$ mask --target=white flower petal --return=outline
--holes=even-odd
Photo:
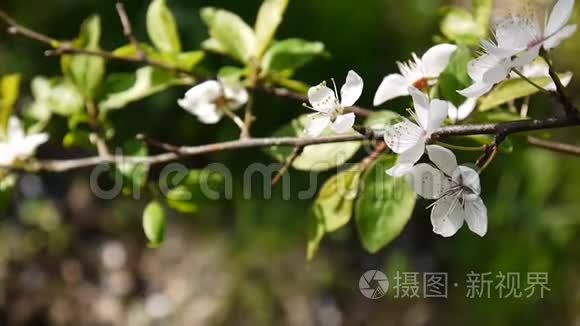
[[[450,237],[456,234],[457,232],[462,226],[464,222],[464,212],[459,202],[459,197],[456,195],[447,195],[434,203],[431,213],[431,220],[433,228],[433,232],[444,237]]]
[[[481,192],[480,179],[478,172],[477,172],[471,168],[464,166],[460,166],[453,172],[452,177],[453,181],[465,187],[470,189],[474,194],[479,196]]]
[[[477,104],[478,98],[467,98],[465,102],[460,105],[459,108],[455,107],[452,103],[449,103],[449,108],[448,117],[454,122],[466,119],[475,109]]]
[[[309,101],[312,106],[314,110],[325,113],[327,113],[332,110],[337,106],[337,102],[336,95],[333,90],[332,90],[323,84],[313,87],[309,88],[308,95]]]
[[[551,36],[556,33],[560,31],[566,24],[569,20],[573,12],[575,0],[559,0],[555,5],[550,15],[544,32],[547,37]]]
[[[353,113],[347,113],[349,114],[340,115],[337,117],[335,121],[331,124],[331,128],[334,132],[338,134],[342,134],[350,131],[352,128],[355,122],[355,114]]]
[[[13,151],[12,147],[5,143],[0,143],[0,166],[5,167],[12,165],[16,158],[16,156],[14,152]]]
[[[493,87],[493,84],[489,84],[482,82],[476,82],[473,84],[465,89],[457,91],[459,94],[465,97],[470,98],[477,98],[482,96],[489,92]]]
[[[317,137],[321,135],[331,122],[329,117],[325,115],[322,115],[314,114],[311,119],[308,123],[304,131],[307,136],[312,137]]]
[[[348,107],[353,106],[360,97],[363,91],[364,83],[363,79],[354,71],[350,70],[347,75],[346,81],[344,85],[342,86],[341,91],[341,105],[344,107]]]
[[[399,74],[390,74],[384,78],[379,87],[375,95],[373,103],[374,106],[378,106],[390,100],[398,97],[405,96],[409,95],[408,89],[410,85],[405,77]]]
[[[28,157],[34,154],[37,148],[38,147],[48,141],[49,135],[45,133],[35,134],[29,135],[25,137],[20,141],[15,144],[17,146],[17,150],[20,156],[24,157]]]
[[[418,160],[422,157],[425,151],[425,142],[419,142],[414,146],[410,148],[406,151],[400,154],[397,164],[394,167],[387,171],[388,174],[394,177],[399,177],[411,172],[413,167]]]
[[[511,64],[511,68],[519,68],[523,66],[527,65],[531,63],[539,57],[539,51],[542,45],[538,45],[526,51],[525,51],[520,54],[513,60]]]
[[[439,199],[449,188],[449,183],[446,177],[440,170],[436,169],[430,165],[422,163],[414,166],[409,176],[409,179],[414,190],[418,195],[426,199]]]
[[[490,69],[485,72],[482,79],[483,82],[489,84],[496,84],[501,82],[508,78],[510,72],[512,67],[509,62],[505,61],[507,62],[502,62],[494,66]]]
[[[488,225],[487,209],[482,199],[478,196],[473,199],[466,199],[464,204],[465,208],[465,215],[464,217],[470,230],[475,233],[482,237],[487,233]]]
[[[223,115],[222,111],[218,110],[216,105],[212,103],[200,103],[191,110],[185,109],[189,112],[193,114],[197,117],[199,121],[205,124],[215,124],[220,121]]]
[[[449,63],[451,55],[457,50],[457,46],[450,44],[439,44],[431,48],[423,55],[422,60],[424,68],[425,77],[430,78],[437,78],[441,73],[446,68]]]
[[[428,96],[426,94],[414,87],[409,87],[408,91],[411,95],[413,99],[415,112],[416,112],[417,118],[419,124],[424,130],[428,130],[430,117],[430,104]]]
[[[429,119],[427,129],[428,132],[433,132],[441,127],[448,113],[448,106],[449,102],[437,99],[433,99],[431,103],[429,110]]]
[[[471,77],[473,81],[483,81],[484,76],[487,71],[500,64],[507,61],[507,60],[489,54],[485,54],[473,60],[468,63],[468,73],[470,77]]]
[[[238,109],[247,103],[249,99],[249,93],[245,88],[240,85],[232,85],[228,83],[223,83],[223,90],[225,98],[230,101],[228,109],[233,110]]]
[[[9,119],[8,123],[7,134],[7,138],[11,140],[21,139],[24,138],[25,134],[21,121],[17,118],[13,116]]]
[[[484,51],[489,54],[495,57],[502,58],[509,58],[514,55],[518,53],[521,49],[513,49],[501,48],[492,42],[488,40],[484,40],[480,43]]]
[[[392,151],[398,154],[400,154],[408,150],[422,141],[424,144],[425,132],[420,127],[408,120],[403,118],[403,121],[387,128],[385,132],[385,136],[384,138],[385,142]]]
[[[453,176],[454,171],[458,168],[456,156],[451,150],[438,145],[428,145],[426,148],[429,158],[439,169],[449,176]]]
[[[564,40],[570,37],[575,33],[577,29],[577,25],[570,25],[565,27],[558,32],[552,36],[548,38],[543,42],[543,46],[546,50],[550,50],[556,47]]]
[[[195,106],[199,103],[208,103],[213,102],[222,95],[222,86],[219,82],[214,80],[210,80],[197,85],[189,89],[185,94],[184,98],[179,100],[178,103],[181,107],[187,110],[194,110],[193,106]]]

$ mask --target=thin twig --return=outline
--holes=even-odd
[[[279,170],[277,174],[274,178],[271,183],[272,186],[275,186],[289,170],[298,157],[302,154],[304,150],[304,146],[299,146],[295,147],[292,153],[286,161],[283,167]]]
[[[163,150],[165,151],[174,153],[179,154],[180,152],[180,147],[162,142],[143,134],[140,134],[136,136],[137,140],[143,141],[149,145]]]
[[[236,124],[240,130],[242,135],[247,135],[250,133],[247,131],[247,127],[243,120],[238,116],[230,110],[224,107],[220,109],[222,110],[222,112]]]
[[[553,81],[556,86],[556,98],[560,103],[563,107],[565,111],[568,116],[573,117],[578,114],[578,110],[569,97],[566,92],[566,88],[561,81],[560,78],[554,68],[552,63],[547,54],[547,53],[543,52],[543,56],[545,60],[549,67],[549,74]]]
[[[580,156],[580,146],[578,146],[556,142],[544,140],[534,137],[529,136],[528,139],[528,143],[533,146],[544,149],[554,152],[559,153],[576,156]]]
[[[133,32],[132,26],[123,3],[122,1],[117,1],[115,6],[122,25],[124,34],[130,42],[134,46],[138,56],[142,60],[146,59],[145,53],[142,49],[139,42],[135,36]]]
[[[512,69],[519,77],[523,79],[536,88],[541,92],[550,95],[554,95],[549,91],[547,90],[543,87],[539,85],[535,82],[526,76],[517,69]]]

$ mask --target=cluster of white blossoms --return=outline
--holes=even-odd
[[[451,102],[428,98],[429,90],[437,85],[439,77],[449,64],[453,54],[457,51],[457,46],[450,44],[441,44],[431,47],[420,59],[414,52],[410,61],[397,63],[400,73],[389,74],[383,79],[374,96],[374,105],[378,106],[392,99],[410,95],[414,103],[414,110],[411,114],[415,122],[402,118],[401,122],[386,128],[384,139],[388,147],[399,156],[398,162],[386,172],[393,177],[408,177],[417,195],[437,201],[432,205],[431,218],[434,232],[446,237],[454,235],[466,221],[470,230],[481,236],[487,233],[487,209],[479,195],[481,191],[479,173],[474,169],[458,164],[455,155],[449,149],[436,145],[429,145],[433,133],[441,127],[447,118],[453,123],[467,119],[476,108],[479,98],[489,92],[497,84],[509,78],[533,78],[550,76],[548,63],[539,60],[540,52],[551,50],[576,31],[576,25],[568,25],[574,6],[574,0],[558,0],[543,26],[533,17],[511,16],[498,22],[493,31],[494,41],[486,40],[482,41],[483,54],[468,63],[467,71],[474,84],[457,92],[467,99],[457,107]],[[309,105],[304,105],[317,112],[312,114],[303,134],[309,137],[318,137],[328,129],[337,134],[351,132],[355,122],[355,114],[347,110],[361,97],[364,85],[363,79],[351,69],[339,93],[333,79],[333,90],[323,83],[308,90]],[[237,109],[248,101],[248,93],[244,88],[220,81],[209,81],[191,88],[179,102],[180,106],[198,117],[202,123],[217,123],[224,113]],[[566,87],[571,79],[571,73],[561,77],[561,81]],[[433,164],[418,163],[425,153]],[[550,91],[557,90],[553,82],[544,88]]]
[[[24,161],[33,156],[38,146],[48,141],[49,137],[46,133],[26,135],[21,123],[19,119],[15,117],[11,117],[8,122],[8,126],[5,137],[0,142],[0,166],[7,167],[12,166],[20,162]]]
[[[214,124],[220,121],[224,114],[239,109],[248,102],[249,96],[248,91],[240,84],[232,81],[218,80],[210,80],[197,85],[186,92],[184,98],[178,100],[178,104],[184,109],[198,118],[200,122],[207,124]]]
[[[543,28],[541,26],[537,19],[528,17],[512,16],[498,23],[494,31],[495,41],[484,40],[481,45],[485,53],[468,64],[468,72],[473,81],[472,86],[458,92],[467,98],[477,98],[487,93],[497,84],[507,79],[513,69],[518,69],[533,62],[539,56],[542,49],[548,51],[556,47],[565,39],[570,37],[577,29],[577,25],[567,25],[573,11],[575,0],[559,0],[553,8]]]

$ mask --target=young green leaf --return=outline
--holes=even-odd
[[[43,77],[35,77],[31,83],[31,88],[33,96],[35,100],[29,107],[27,111],[34,114],[37,120],[44,120],[49,118],[51,114],[55,114],[68,117],[82,112],[84,105],[83,97],[76,86],[68,80],[59,77],[50,79]]]
[[[113,74],[108,77],[105,83],[104,90],[105,96],[104,100],[99,103],[100,110],[114,110],[124,108],[130,103],[138,101],[157,93],[163,91],[172,86],[181,84],[180,80],[175,78],[171,73],[150,67],[144,67],[137,70],[134,74],[126,73]]]
[[[447,10],[441,22],[441,31],[446,38],[460,44],[473,45],[477,45],[480,39],[486,36],[482,32],[478,24],[471,13],[464,9],[459,7],[449,7]]]
[[[361,192],[357,201],[355,211],[355,216],[361,240],[365,249],[372,253],[377,252],[399,236],[411,217],[415,205],[416,195],[410,188],[405,178],[392,178],[384,172],[393,165],[397,159],[393,156],[383,156],[364,174],[361,186]]]
[[[357,196],[361,171],[359,164],[352,167],[352,168],[337,174],[329,179],[321,189],[314,204],[314,210],[317,215],[318,213],[324,222],[324,227],[326,232],[334,232],[348,223],[352,216],[354,203]]]
[[[251,59],[255,57],[256,53],[256,37],[252,28],[245,23],[238,15],[228,11],[211,7],[206,7],[201,10],[201,15],[202,19],[209,28],[210,39],[202,44],[206,49],[220,53],[226,54],[244,63],[249,63]]]
[[[461,105],[467,99],[456,92],[467,87],[471,84],[471,79],[468,74],[467,69],[468,64],[473,58],[468,47],[464,46],[459,46],[452,56],[448,65],[441,75],[440,74],[438,85],[442,96],[457,106]]]
[[[123,177],[123,192],[125,195],[129,195],[136,191],[141,191],[146,184],[149,173],[149,165],[145,164],[141,164],[119,163],[117,168]],[[144,143],[136,140],[129,140],[123,144],[123,154],[130,157],[146,157],[148,152],[147,147]]]
[[[169,8],[167,7],[166,0],[153,0],[149,6],[147,13],[147,20],[146,22],[148,35],[152,42],[159,51],[166,53],[177,53],[181,52],[181,44],[175,19]]]
[[[296,169],[306,171],[325,171],[344,164],[362,147],[361,142],[345,142],[337,144],[324,144],[305,147],[303,152],[294,162],[292,166]],[[278,137],[303,137],[305,125],[310,118],[309,115],[303,115],[294,120],[288,125],[277,131],[273,136]],[[287,158],[291,155],[292,149],[288,147],[279,147],[275,146],[266,150],[268,153],[281,162],[285,162]],[[332,133],[328,130],[324,135],[329,135]]]
[[[224,191],[225,178],[222,174],[208,170],[190,170],[188,175],[167,193],[167,203],[170,207],[179,212],[188,214],[192,214],[197,212],[202,204],[206,203],[210,200],[208,190],[213,194]],[[168,184],[172,183],[171,179],[159,181]]]
[[[480,35],[487,36],[489,29],[489,25],[492,14],[494,2],[493,0],[472,0],[473,11],[473,15],[478,26],[480,30]]]
[[[148,204],[144,210],[142,223],[144,232],[149,242],[151,247],[158,247],[163,241],[165,236],[166,224],[166,215],[165,211],[163,207],[158,201],[153,201]]]
[[[20,85],[21,77],[18,73],[1,77],[0,82],[0,136],[4,135],[11,115],[14,110],[14,107],[18,99],[20,91]]]
[[[323,216],[322,212],[320,207],[315,206],[313,209],[308,221],[308,232],[307,255],[307,260],[310,261],[313,259],[319,249],[320,243],[323,238],[325,234],[325,228]]]
[[[513,78],[515,79],[510,79],[500,84],[490,93],[482,99],[479,109],[481,111],[489,110],[514,100],[530,96],[539,92],[539,89],[532,85],[526,80],[519,78]],[[553,83],[552,79],[548,77],[531,78],[531,80],[540,86],[545,87]],[[559,74],[561,80],[567,78],[571,75],[567,73],[565,74]]]
[[[254,30],[255,30],[257,45],[256,54],[256,58],[260,59],[270,44],[282,20],[283,16],[288,4],[288,0],[264,0],[258,14]]]
[[[300,39],[288,39],[279,42],[275,42],[266,53],[262,61],[262,69],[263,73],[274,72],[293,71],[305,65],[311,61],[317,56],[322,56],[325,52],[324,44],[320,42],[311,42]]]
[[[86,100],[93,100],[103,80],[105,73],[105,59],[97,56],[83,55],[66,55],[62,57],[61,62],[63,73],[75,85]],[[82,25],[79,37],[73,42],[73,46],[90,50],[100,50],[99,44],[101,36],[101,21],[99,16],[95,15],[88,18]]]

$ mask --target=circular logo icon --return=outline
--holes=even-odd
[[[386,275],[380,271],[375,270],[371,270],[364,273],[359,280],[359,288],[362,294],[367,298],[375,300],[381,298],[386,295],[389,286],[389,282]]]

